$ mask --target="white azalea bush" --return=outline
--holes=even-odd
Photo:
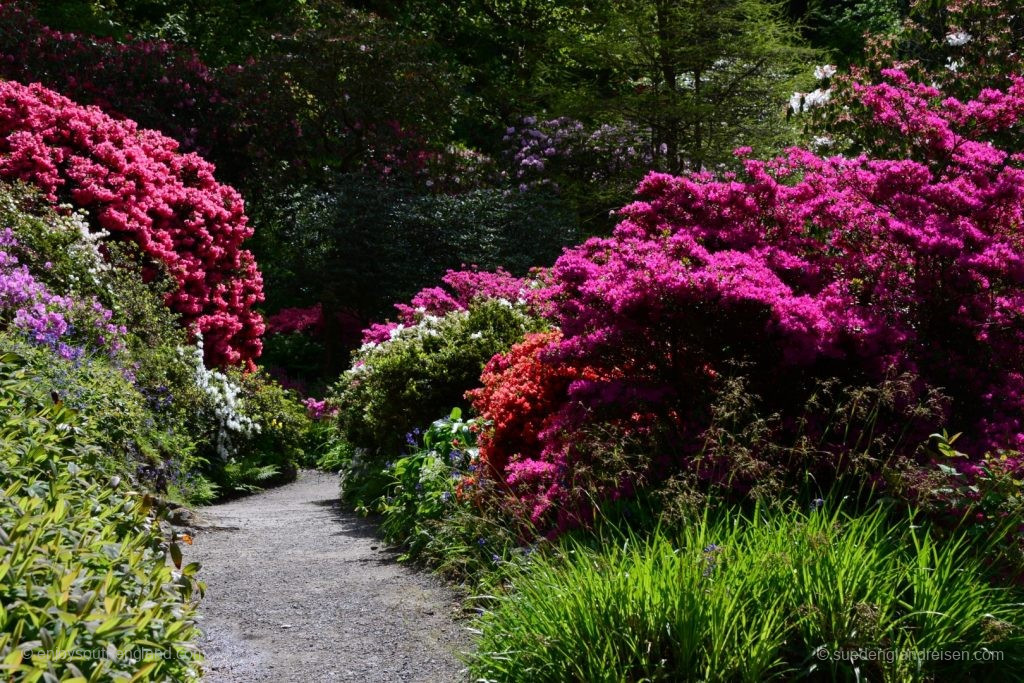
[[[237,449],[233,442],[233,437],[248,436],[261,432],[261,426],[243,412],[240,386],[219,370],[207,368],[204,363],[204,345],[201,333],[195,333],[195,345],[179,348],[179,354],[190,360],[193,366],[196,385],[207,399],[208,414],[212,417],[216,427],[215,447],[217,453],[223,461],[228,461],[237,454]]]
[[[305,451],[316,447],[309,443],[312,423],[297,395],[281,386],[262,372],[223,371],[206,367],[204,363],[204,346],[202,336],[196,333],[194,345],[179,348],[179,353],[191,366],[196,387],[203,398],[198,427],[209,435],[207,451],[212,451],[207,469],[212,480],[222,496],[230,496],[257,491],[269,485],[286,482],[294,478],[298,463],[305,461]]]

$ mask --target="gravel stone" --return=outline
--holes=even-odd
[[[200,607],[201,647],[206,656],[204,680],[216,683],[339,681],[443,683],[468,679],[457,655],[469,648],[469,637],[455,618],[459,611],[458,599],[433,577],[398,564],[390,551],[373,549],[380,543],[371,522],[338,508],[338,477],[304,470],[294,483],[256,495],[200,510],[199,518],[205,522],[185,551],[186,561],[201,561],[200,577],[208,586]]]

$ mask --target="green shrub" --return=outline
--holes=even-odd
[[[407,300],[422,288],[436,282],[448,271],[472,263],[487,271],[502,267],[520,276],[533,267],[553,262],[563,247],[575,243],[579,237],[572,212],[552,194],[539,191],[478,190],[457,195],[420,195],[360,175],[341,176],[327,189],[302,187],[251,210],[259,226],[253,243],[267,283],[269,310],[323,302],[326,315],[346,307],[371,320],[390,315],[393,302]]]
[[[126,481],[103,469],[99,450],[76,412],[65,401],[38,397],[39,386],[21,357],[9,352],[0,355],[0,554],[0,656],[7,680],[179,680],[198,676],[199,656],[193,643],[198,634],[191,601],[203,588],[194,578],[198,565],[180,566],[182,556],[173,538],[166,543],[150,510],[148,499],[130,490]],[[166,564],[168,554],[179,570]]]
[[[360,351],[349,371],[345,372],[334,387],[332,401],[340,408],[339,421],[343,438],[355,447],[365,449],[365,459],[376,465],[400,454],[407,434],[432,423],[440,406],[464,405],[464,393],[478,384],[483,366],[497,353],[505,351],[528,332],[540,329],[544,324],[513,305],[496,300],[482,300],[471,306],[468,311],[457,311],[440,318],[425,316],[421,324],[404,329],[392,340]]]
[[[120,475],[134,478],[154,467],[172,470],[176,474],[192,470],[202,462],[195,454],[194,442],[184,425],[176,427],[159,418],[142,392],[126,378],[124,371],[113,365],[110,359],[102,355],[88,355],[76,360],[64,360],[47,348],[31,345],[16,337],[0,331],[0,351],[16,352],[25,362],[24,370],[42,396],[52,395],[79,414],[78,422],[99,450],[104,467]],[[186,500],[189,492],[185,488],[179,491]],[[152,482],[139,481],[144,485]]]
[[[353,447],[346,440],[339,438],[335,438],[316,460],[314,465],[319,469],[331,472],[340,472],[351,463],[354,453]]]
[[[513,589],[479,620],[480,645],[470,664],[475,679],[493,681],[589,681],[662,680],[666,681],[867,680],[904,681],[947,680],[1018,680],[1024,660],[1024,612],[1017,591],[989,586],[975,550],[961,538],[937,543],[928,531],[904,520],[894,525],[883,508],[858,516],[820,509],[809,512],[757,509],[748,517],[720,515],[687,525],[677,535],[660,531],[647,538],[618,533],[587,543],[567,541],[558,555],[538,558],[512,579]],[[962,651],[977,652],[984,661],[955,659]],[[912,659],[918,651],[930,659]]]

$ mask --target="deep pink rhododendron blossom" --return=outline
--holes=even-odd
[[[973,460],[1000,449],[1024,450],[1024,155],[995,144],[1024,117],[1024,79],[1014,78],[1006,90],[986,90],[970,102],[947,98],[935,88],[913,83],[899,70],[886,70],[884,82],[855,88],[873,126],[906,151],[909,158],[823,157],[799,148],[771,161],[744,160],[741,174],[649,175],[638,188],[639,200],[620,211],[622,221],[609,238],[595,238],[565,252],[545,276],[542,304],[563,333],[539,359],[590,370],[597,379],[567,384],[561,396],[562,407],[517,402],[492,407],[485,397],[502,395],[501,377],[490,377],[487,394],[479,396],[477,410],[520,424],[539,421],[538,409],[561,418],[511,457],[497,478],[520,495],[552,498],[561,481],[572,481],[575,463],[586,463],[586,453],[572,453],[572,434],[596,424],[627,424],[629,416],[660,415],[662,434],[674,434],[674,467],[686,466],[686,452],[696,453],[720,375],[741,372],[769,410],[793,418],[817,380],[840,379],[847,386],[871,384],[898,373],[916,376],[918,391],[937,387],[950,398],[945,426],[965,434],[959,443]],[[651,455],[652,476],[659,476],[657,456]],[[533,492],[522,492],[527,478]]]
[[[194,154],[178,154],[177,143],[155,131],[139,129],[133,122],[114,120],[95,107],[83,107],[37,84],[29,86],[0,81],[0,178],[24,180],[38,185],[51,201],[68,202],[88,210],[96,225],[118,237],[136,242],[147,257],[163,264],[178,286],[167,298],[168,305],[182,316],[183,322],[201,332],[206,343],[206,362],[216,365],[250,362],[259,355],[264,324],[254,307],[263,300],[262,279],[251,253],[241,245],[252,233],[245,216],[242,198],[236,191],[215,181],[212,166]]]
[[[282,309],[266,319],[266,334],[315,333],[321,333],[324,323],[323,306],[319,303],[310,307],[294,307]]]
[[[338,413],[338,408],[330,404],[327,399],[306,398],[303,402],[307,410],[307,414],[313,421],[321,421],[334,416]]]

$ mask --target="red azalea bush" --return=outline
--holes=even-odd
[[[206,361],[216,365],[250,362],[260,354],[263,321],[253,307],[263,300],[261,275],[251,254],[241,246],[251,234],[240,195],[230,187],[216,183],[212,166],[194,154],[179,154],[177,143],[154,131],[139,129],[135,122],[114,120],[95,107],[83,107],[37,84],[29,86],[0,81],[0,178],[33,182],[55,202],[68,202],[88,210],[98,228],[138,244],[147,256],[164,265],[177,284],[177,290],[168,295],[167,304],[182,316],[184,324],[194,325],[206,341]]]
[[[495,361],[475,406],[496,422],[495,437],[481,451],[492,465],[492,475],[511,489],[526,476],[516,468],[530,461],[531,490],[555,502],[587,455],[564,447],[598,424],[626,424],[631,415],[659,415],[651,460],[672,452],[676,469],[695,469],[724,376],[742,373],[763,414],[777,414],[790,435],[825,427],[801,422],[803,407],[821,382],[836,381],[850,387],[878,384],[895,375],[915,377],[903,402],[925,401],[928,389],[940,389],[949,399],[945,422],[955,431],[964,431],[965,465],[999,449],[1024,450],[1024,203],[1024,155],[999,148],[995,142],[1020,128],[1024,107],[1024,79],[1014,78],[1006,91],[988,90],[966,103],[910,81],[902,71],[886,70],[886,81],[856,90],[875,132],[905,149],[910,159],[824,158],[797,148],[772,161],[746,160],[741,174],[648,175],[611,238],[594,238],[562,255],[546,277],[547,312],[563,332],[544,353],[525,352]],[[569,366],[594,377],[545,385],[542,402],[519,384],[537,373],[519,367],[524,353],[536,362],[553,364],[558,377]],[[838,442],[825,449],[833,470],[840,469],[846,444]],[[509,436],[503,424],[520,425],[531,438],[497,446]],[[911,424],[909,434],[923,438],[935,424]],[[908,424],[877,424],[879,431],[908,429]],[[562,472],[552,453],[568,454]],[[717,482],[729,486],[750,485],[730,478]],[[537,422],[558,415],[557,428]]]
[[[482,387],[468,392],[467,397],[490,427],[479,435],[480,473],[484,478],[502,483],[501,490],[512,494],[519,504],[514,507],[535,526],[563,530],[586,520],[590,510],[581,497],[596,486],[603,495],[615,497],[637,482],[625,480],[622,471],[602,480],[602,463],[596,461],[607,452],[592,447],[594,443],[578,439],[581,426],[597,417],[593,411],[605,399],[623,400],[618,382],[620,372],[614,369],[598,369],[557,361],[552,355],[563,338],[561,332],[555,331],[529,334],[505,354],[497,355],[487,364],[481,377]],[[616,426],[642,432],[649,426],[651,414],[634,413],[616,421]],[[605,396],[595,396],[595,390]]]

